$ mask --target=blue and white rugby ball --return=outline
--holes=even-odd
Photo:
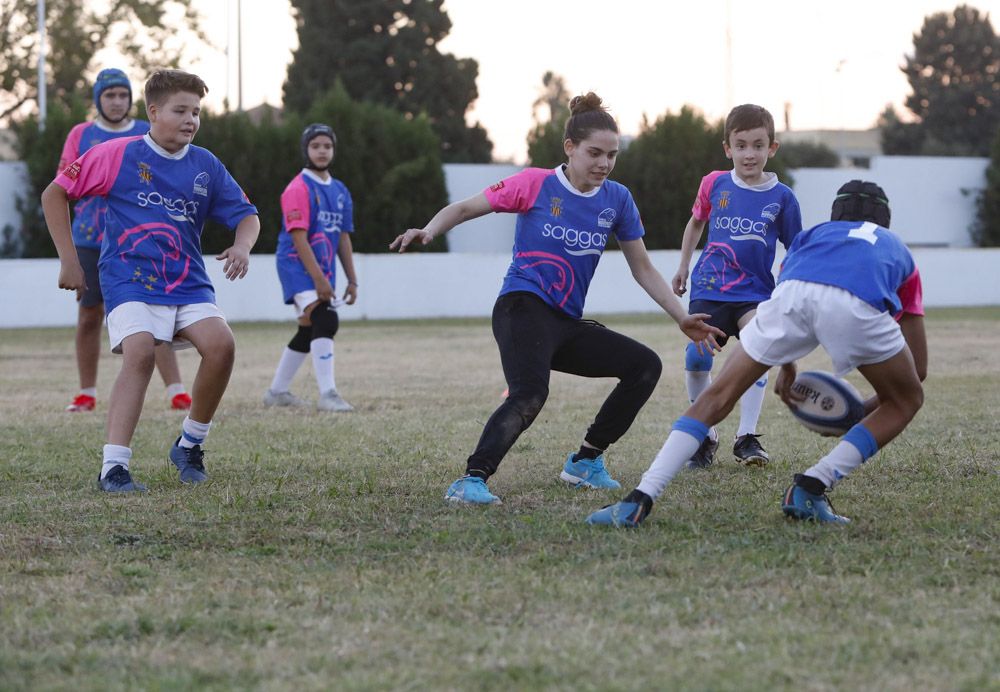
[[[797,375],[791,390],[802,395],[806,398],[791,409],[795,417],[807,428],[821,434],[839,436],[844,434],[864,417],[864,402],[858,390],[846,381],[827,372],[819,371],[805,371]]]

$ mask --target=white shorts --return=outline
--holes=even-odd
[[[795,280],[779,283],[770,299],[759,304],[756,314],[740,333],[740,341],[745,352],[756,361],[766,365],[780,365],[800,359],[821,345],[831,358],[837,375],[841,376],[858,366],[883,362],[904,349],[905,341],[897,323],[890,314],[881,311],[845,290],[835,286]]]
[[[200,303],[185,305],[156,305],[133,301],[118,305],[107,317],[107,325],[113,353],[122,354],[121,344],[125,338],[136,333],[147,332],[152,335],[156,344],[171,343],[174,350],[178,350],[191,347],[191,343],[183,338],[176,338],[176,333],[199,321],[209,318],[219,318],[225,320],[224,315],[214,303]]]
[[[312,289],[294,294],[293,299],[293,304],[296,313],[296,317],[302,317],[307,307],[319,300],[318,294],[316,290]],[[343,305],[343,301],[334,297],[331,301],[331,305],[335,310]]]

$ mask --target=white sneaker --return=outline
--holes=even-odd
[[[273,406],[284,407],[297,407],[304,406],[306,402],[288,391],[280,392],[275,392],[268,389],[263,398],[264,405],[269,407]]]
[[[322,393],[317,401],[316,408],[322,411],[345,412],[353,411],[354,407],[344,400],[335,389]]]

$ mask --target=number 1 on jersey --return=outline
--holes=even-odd
[[[861,239],[866,241],[873,245],[877,242],[878,238],[875,232],[878,227],[877,224],[865,221],[860,226],[849,231],[848,237]]]

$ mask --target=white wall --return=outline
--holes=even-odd
[[[27,165],[22,162],[0,162],[0,233],[7,224],[16,230],[21,226],[20,217],[16,208],[16,201],[19,196],[23,196],[28,184],[28,172]]]
[[[490,214],[462,224],[445,235],[449,252],[472,253],[500,253],[510,256],[513,243],[516,216],[509,214]],[[443,168],[450,202],[459,201],[480,193],[491,185],[522,170],[522,167],[504,164],[445,164]]]
[[[802,209],[804,226],[808,228],[828,219],[833,198],[839,186],[853,178],[875,181],[882,186],[889,198],[892,211],[892,227],[910,246],[933,246],[972,247],[969,228],[975,221],[977,196],[986,184],[985,173],[989,158],[879,156],[872,159],[870,169],[835,168],[831,169],[797,169],[792,172],[795,182],[794,190]]]
[[[437,317],[489,317],[510,258],[501,254],[419,253],[410,255],[357,255],[355,260],[360,286],[358,302],[339,311],[344,320]],[[923,279],[925,305],[930,307],[1000,305],[1000,283],[995,278],[996,267],[1000,266],[1000,249],[965,249],[921,248],[913,251]],[[58,260],[37,259],[33,260],[0,260],[0,294],[6,298],[0,305],[0,328],[74,325],[76,320],[76,305],[71,293],[57,288]],[[284,305],[272,255],[253,255],[250,273],[244,281],[228,282],[221,274],[221,263],[206,257],[220,307],[231,321],[293,321],[293,309]],[[634,281],[620,252],[608,251],[602,259],[589,292],[586,311],[588,315],[660,311]],[[655,265],[668,280],[674,275],[679,257],[679,251],[658,251],[651,253]]]

